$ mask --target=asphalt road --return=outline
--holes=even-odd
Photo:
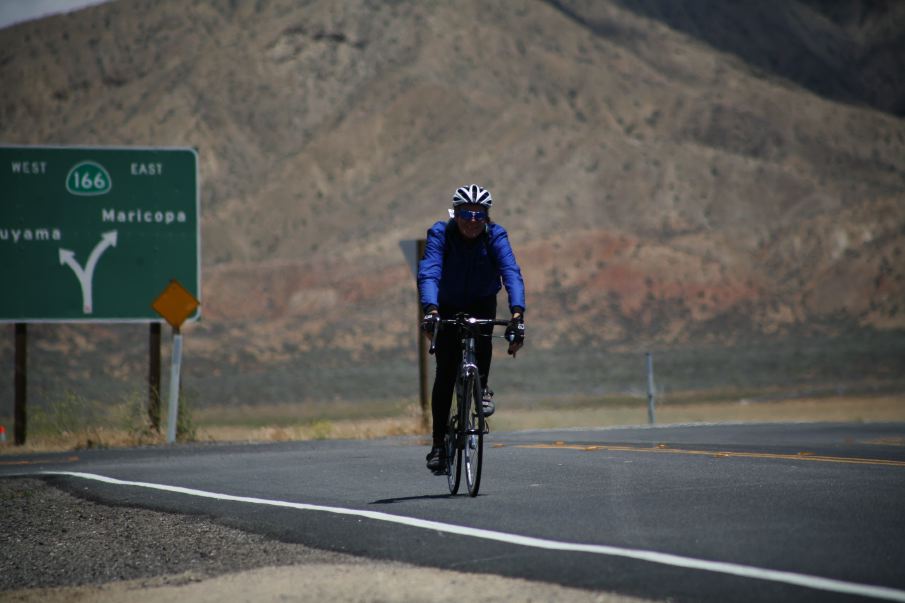
[[[424,467],[425,446],[413,438],[244,445],[207,444],[155,449],[82,451],[76,453],[0,458],[0,473],[75,472],[47,478],[77,494],[108,503],[211,516],[224,524],[325,549],[444,568],[542,580],[565,585],[675,601],[828,601],[905,599],[905,424],[799,424],[728,425],[493,433],[488,437],[481,496],[448,496],[445,478],[430,475]],[[150,485],[176,486],[183,490],[164,490]]]

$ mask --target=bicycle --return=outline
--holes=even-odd
[[[481,327],[491,326],[508,326],[509,321],[492,319],[478,319],[461,313],[452,319],[440,319],[435,322],[429,353],[433,355],[438,332],[441,326],[456,326],[457,337],[461,343],[462,359],[457,375],[455,391],[455,404],[451,405],[447,431],[444,438],[444,448],[446,459],[445,472],[451,494],[456,495],[460,487],[462,467],[464,463],[468,493],[473,497],[477,496],[480,486],[483,457],[483,438],[488,432],[483,410],[481,385],[475,354],[476,337],[493,336],[492,331],[486,334],[481,332]]]

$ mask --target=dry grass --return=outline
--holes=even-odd
[[[8,433],[8,442],[4,445],[0,445],[0,455],[9,454],[23,454],[99,448],[133,447],[164,444],[166,440],[165,433],[150,433],[138,435],[133,431],[124,429],[101,427],[97,427],[78,431],[49,434],[28,434],[26,445],[19,447],[12,446],[12,432]]]
[[[808,398],[770,402],[728,402],[666,404],[656,409],[656,417],[659,424],[711,422],[788,422],[797,421],[866,422],[905,421],[905,394],[891,396]],[[239,424],[239,415],[229,415],[226,425],[213,422],[217,412],[205,410],[206,420],[198,422],[196,441],[237,442],[256,442],[331,439],[367,439],[406,435],[428,435],[415,406],[407,407],[403,416],[298,422],[291,407],[272,407],[248,417],[248,425]],[[505,431],[575,427],[597,427],[647,424],[647,405],[640,403],[636,405],[606,405],[556,409],[507,409],[501,404],[497,414],[491,421],[493,430]],[[0,455],[96,448],[163,445],[166,435],[104,428],[94,428],[76,433],[31,436],[24,447],[0,446]],[[268,424],[259,425],[263,415]]]
[[[214,425],[199,428],[198,439],[204,441],[282,441],[328,439],[369,439],[405,435],[422,435],[426,433],[418,419],[413,417],[400,417],[334,421],[323,420],[308,424],[296,425],[274,425],[258,427],[245,427],[233,425],[225,426]]]

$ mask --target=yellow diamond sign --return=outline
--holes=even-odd
[[[152,308],[166,320],[173,328],[178,330],[185,320],[195,312],[200,303],[190,292],[174,279],[167,286],[164,290],[152,304]]]

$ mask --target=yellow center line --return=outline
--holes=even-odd
[[[79,460],[79,456],[71,456],[64,459],[52,459],[30,460],[22,460],[0,461],[0,466],[29,465],[46,464],[66,462],[74,462]]]
[[[905,437],[889,437],[885,438],[878,438],[870,440],[864,440],[859,443],[871,445],[890,446],[898,446],[900,447],[905,446]]]
[[[612,445],[587,445],[558,443],[551,444],[535,444],[513,445],[517,448],[546,449],[559,449],[589,451],[601,451],[656,453],[677,454],[707,456],[717,458],[733,457],[738,458],[753,458],[808,461],[905,467],[905,461],[848,457],[837,457],[816,455],[810,452],[801,452],[793,454],[786,454],[728,451],[712,451],[670,448],[662,444],[652,447],[643,447]]]

